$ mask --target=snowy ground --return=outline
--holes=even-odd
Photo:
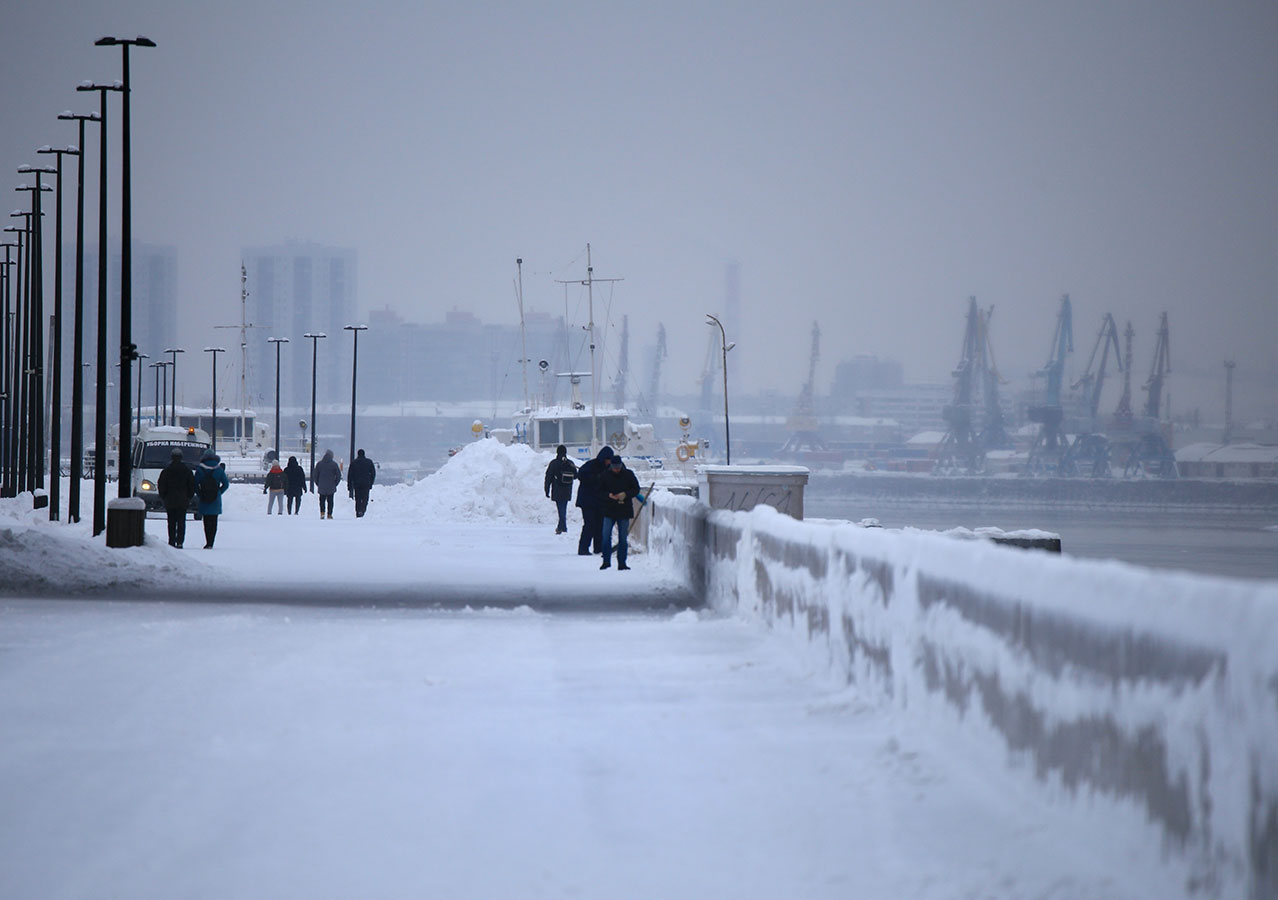
[[[793,644],[744,622],[685,608],[690,598],[639,555],[632,572],[601,571],[553,530],[553,505],[541,498],[540,461],[509,454],[462,460],[419,485],[375,490],[369,516],[356,521],[343,494],[335,521],[319,521],[310,499],[302,517],[265,517],[265,498],[250,487],[233,487],[214,551],[204,551],[194,522],[183,552],[163,545],[163,520],[150,521],[148,547],[108,551],[81,526],[50,525],[12,502],[0,508],[0,752],[0,894],[16,897],[379,897],[1118,898],[1183,896],[1183,873],[1160,861],[1153,833],[1133,810],[1106,802],[1065,801],[978,751],[950,724],[922,725],[814,676]],[[283,585],[323,605],[281,605]],[[201,602],[172,601],[194,585]]]

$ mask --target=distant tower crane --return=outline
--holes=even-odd
[[[1222,444],[1227,445],[1231,443],[1233,436],[1233,389],[1234,371],[1236,367],[1236,361],[1226,360],[1224,364],[1226,375],[1226,400],[1225,423]]]
[[[1134,419],[1131,401],[1132,396],[1131,379],[1133,356],[1133,345],[1134,329],[1129,319],[1124,330],[1125,348],[1121,369],[1124,375],[1123,386],[1123,391],[1114,414],[1114,425],[1121,430],[1130,430]]]
[[[663,324],[659,323],[658,328],[656,347],[653,360],[648,400],[651,415],[655,418],[659,399],[661,370],[663,361],[668,357],[666,331]]]
[[[1085,416],[1077,425],[1074,439],[1062,461],[1060,474],[1069,475],[1083,474],[1093,477],[1109,477],[1113,474],[1110,467],[1111,449],[1109,440],[1099,426],[1099,405],[1105,381],[1111,348],[1119,370],[1124,372],[1116,323],[1111,314],[1107,313],[1104,318],[1084,373],[1071,387],[1082,390]],[[1097,365],[1098,352],[1101,357]]]
[[[1027,464],[1027,475],[1057,474],[1067,448],[1062,425],[1064,415],[1061,396],[1067,354],[1073,352],[1072,313],[1070,299],[1067,293],[1062,297],[1048,360],[1038,375],[1047,379],[1044,404],[1030,407],[1027,412],[1030,420],[1039,423],[1040,427],[1031,447]]]
[[[814,384],[816,364],[819,357],[820,330],[818,323],[814,322],[811,334],[811,347],[807,380],[801,389],[793,412],[786,423],[792,433],[782,449],[782,453],[797,453],[804,449],[817,450],[825,450],[826,446],[817,432],[817,425],[814,404]]]
[[[619,358],[618,372],[614,383],[615,395],[615,404],[617,408],[622,409],[626,407],[627,396],[627,381],[629,373],[629,338],[628,315],[624,315],[622,324],[621,343]]]
[[[947,424],[947,430],[938,448],[934,474],[975,474],[984,470],[984,448],[978,443],[973,426],[972,401],[976,379],[980,373],[983,356],[982,319],[975,297],[970,297],[960,361],[952,373],[955,380],[953,403],[943,407],[942,414]]]
[[[1162,312],[1150,375],[1143,388],[1147,393],[1143,417],[1135,422],[1137,440],[1124,466],[1124,474],[1129,477],[1138,475],[1171,478],[1177,477],[1175,459],[1162,421],[1163,393],[1167,377],[1171,370],[1168,313]]]
[[[984,410],[984,418],[979,438],[979,442],[984,451],[1012,448],[1013,443],[1006,430],[999,394],[999,386],[1004,382],[998,370],[990,337],[990,322],[993,310],[992,305],[981,314],[980,322],[981,368],[983,376]]]

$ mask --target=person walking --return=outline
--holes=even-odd
[[[376,467],[372,460],[366,457],[364,449],[358,449],[356,459],[352,462],[347,475],[347,482],[349,491],[355,502],[355,509],[356,517],[363,517],[366,511],[369,500],[369,494],[376,478]]]
[[[166,511],[168,528],[169,545],[182,550],[185,534],[186,518],[191,500],[195,493],[195,481],[193,472],[184,460],[181,449],[175,448],[171,451],[171,461],[160,473],[157,483],[157,491]]]
[[[577,471],[578,489],[575,505],[582,510],[583,524],[578,546],[578,555],[589,555],[602,552],[602,523],[601,496],[598,492],[597,480],[614,454],[612,447],[604,445],[594,458],[585,462]]]
[[[624,466],[622,458],[617,454],[609,459],[607,468],[599,477],[598,491],[601,497],[602,511],[603,559],[600,569],[610,569],[613,546],[612,539],[614,525],[617,533],[617,557],[619,570],[627,570],[628,532],[633,513],[632,499],[641,497],[639,484],[633,472]]]
[[[306,491],[306,474],[295,456],[290,456],[288,463],[284,470],[285,480],[285,491],[288,514],[294,515],[300,512],[301,500]]]
[[[332,449],[327,449],[320,462],[316,463],[313,475],[315,490],[319,497],[320,515],[321,519],[325,518],[327,510],[327,519],[332,519],[334,498],[337,488],[342,479],[341,467],[334,458]]]
[[[204,452],[194,475],[198,511],[203,522],[206,541],[204,549],[213,549],[218,523],[218,518],[222,512],[222,503],[221,496],[229,487],[229,479],[220,464],[220,458],[210,449]]]
[[[284,515],[284,499],[286,484],[286,475],[276,459],[266,477],[263,492],[269,493],[268,504],[268,517],[278,505],[277,514]]]
[[[574,462],[567,457],[566,447],[561,444],[556,449],[556,456],[547,466],[544,482],[545,495],[553,500],[557,507],[558,521],[555,534],[567,533],[566,512],[568,503],[572,498],[572,486],[576,476],[577,468]]]

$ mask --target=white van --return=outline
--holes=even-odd
[[[134,441],[132,455],[132,495],[143,499],[148,511],[164,511],[164,506],[158,492],[158,479],[161,472],[172,460],[172,450],[177,449],[182,452],[182,459],[194,472],[204,452],[210,448],[211,442],[207,432],[193,427],[162,426],[143,426]],[[193,495],[188,509],[193,513],[196,509],[196,501]]]

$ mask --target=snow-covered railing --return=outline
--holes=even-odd
[[[832,672],[910,713],[947,715],[1036,777],[1069,795],[1099,793],[1140,807],[1171,851],[1187,860],[1197,880],[1186,888],[1217,896],[1278,897],[1278,585],[1145,570],[1115,562],[1085,561],[931,534],[796,521],[765,507],[744,513],[711,510],[693,499],[659,493],[654,499],[648,551],[676,571],[716,609],[760,619],[805,641]]]

